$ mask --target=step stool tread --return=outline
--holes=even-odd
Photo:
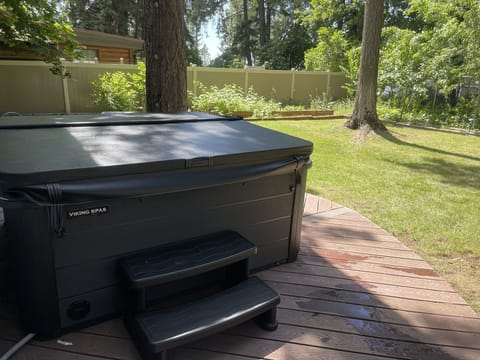
[[[226,231],[172,246],[159,251],[135,256],[122,261],[122,266],[131,286],[135,288],[142,288],[188,277],[234,263],[243,260],[256,253],[256,246],[237,233],[232,231]]]
[[[280,301],[279,295],[261,280],[254,276],[232,287],[216,294],[189,304],[184,304],[167,310],[138,314],[133,321],[134,337],[141,340],[141,348],[145,348],[146,352],[155,353],[187,343],[234,326],[262,314],[271,309],[275,308]]]

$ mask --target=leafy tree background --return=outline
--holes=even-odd
[[[51,70],[54,74],[67,75],[60,58],[68,58],[73,59],[78,57],[76,50],[79,46],[74,36],[73,30],[66,18],[58,11],[56,1],[44,0],[0,0],[0,40],[8,46],[27,49],[35,52],[46,62],[52,64]],[[62,44],[62,46],[57,46],[57,44]]]
[[[479,118],[478,80],[480,80],[479,55],[480,38],[476,35],[480,29],[480,6],[478,0],[387,0],[385,4],[384,22],[378,80],[379,90],[384,102],[380,110],[382,116],[390,119],[439,126],[471,127],[474,120]],[[347,91],[351,96],[355,93],[359,62],[359,49],[361,34],[362,9],[365,0],[311,0],[310,7],[298,15],[303,23],[317,32],[316,45],[305,52],[305,67],[310,70],[344,71],[348,78]]]
[[[62,4],[73,26],[98,31],[114,34],[144,39],[144,0],[64,0],[57,2]],[[202,36],[202,26],[212,17],[217,13],[224,2],[220,0],[185,0],[185,18],[186,32],[185,37],[187,62],[199,65],[203,65],[202,56],[206,51],[201,44]]]
[[[242,68],[246,65],[263,66],[268,69],[304,69],[316,71],[343,71],[347,77],[346,90],[351,97],[355,95],[359,64],[365,0],[185,0],[185,37],[187,62],[206,66]],[[479,118],[478,83],[480,75],[480,3],[476,0],[384,0],[385,6],[378,83],[378,93],[382,99],[379,110],[381,116],[391,119],[433,125],[472,126],[472,119]],[[72,27],[80,27],[116,34],[144,38],[143,0],[0,0],[0,36],[7,45],[31,48],[47,61],[53,64],[52,70],[57,73],[64,71],[59,57],[76,57]],[[218,35],[221,40],[221,54],[210,62],[205,45],[205,25],[216,18]],[[62,43],[62,47],[50,46]]]

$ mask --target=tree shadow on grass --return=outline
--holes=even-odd
[[[436,175],[441,177],[441,183],[475,189],[480,189],[480,166],[460,164],[442,159],[425,157],[421,162],[395,162],[396,165],[401,165],[417,172]]]
[[[453,152],[404,141],[395,136],[391,131],[378,131],[375,133],[388,141],[401,146],[407,146],[430,153],[432,156],[427,156],[423,157],[421,162],[407,162],[395,161],[395,164],[401,165],[418,172],[440,176],[443,183],[448,184],[475,189],[480,189],[480,165],[470,165],[459,163],[434,156],[436,154],[450,156],[468,160],[476,161],[480,162],[480,158],[466,154]]]
[[[407,146],[415,148],[421,150],[435,153],[444,155],[453,156],[465,159],[476,161],[480,161],[480,158],[478,157],[466,154],[447,151],[445,150],[434,148],[423,145],[412,143],[407,142],[402,140],[395,136],[392,132],[387,130],[388,131],[375,131],[376,134],[380,136],[386,140],[398,145]]]

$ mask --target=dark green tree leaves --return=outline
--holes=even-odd
[[[37,54],[47,63],[52,64],[51,71],[55,74],[65,76],[67,75],[61,59],[66,58],[73,59],[78,57],[76,51],[79,47],[72,28],[67,21],[57,10],[55,1],[49,0],[0,0],[0,40],[8,46],[22,48],[34,51]]]

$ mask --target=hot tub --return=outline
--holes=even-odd
[[[51,338],[69,330],[100,321],[120,312],[124,306],[118,271],[118,259],[156,247],[226,230],[237,232],[257,246],[258,252],[251,260],[250,267],[253,271],[280,263],[295,260],[299,249],[301,221],[307,171],[313,146],[310,142],[251,124],[240,119],[194,113],[172,114],[137,114],[111,113],[95,116],[58,116],[5,118],[0,122],[0,206],[4,208],[6,232],[11,266],[22,320],[26,331],[37,333],[40,338]],[[71,309],[81,302],[88,303],[88,312],[78,313]]]

